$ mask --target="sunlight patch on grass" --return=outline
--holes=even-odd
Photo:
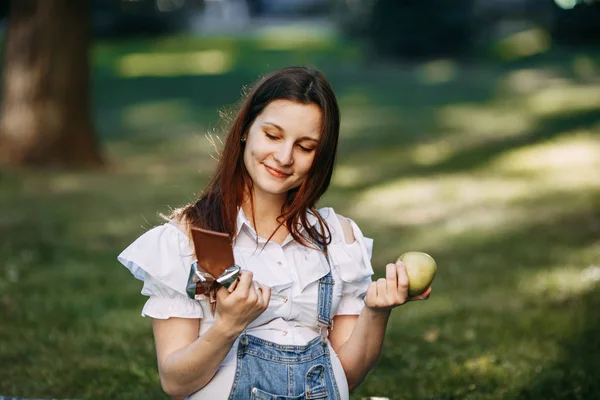
[[[568,83],[567,79],[561,76],[561,72],[553,68],[546,67],[542,68],[529,68],[516,70],[507,74],[507,76],[501,81],[500,88],[513,93],[522,94],[527,94],[532,93],[538,90],[544,89],[551,85],[553,86],[560,85],[564,86]]]
[[[378,218],[385,225],[402,223],[404,225],[417,225],[435,222],[455,215],[459,218],[464,218],[475,211],[477,206],[489,211],[489,203],[495,203],[502,204],[532,194],[530,179],[516,177],[510,178],[489,177],[463,174],[452,174],[433,178],[429,177],[421,178],[404,178],[382,185],[377,186],[362,193],[352,211],[364,218]],[[490,223],[495,223],[504,218],[504,211],[498,211],[498,216],[490,212],[488,218]]]
[[[418,68],[418,76],[421,82],[427,85],[433,85],[446,83],[451,81],[457,76],[457,64],[449,60],[436,60],[426,63]]]
[[[175,124],[179,123],[190,109],[189,101],[185,99],[173,99],[166,100],[133,104],[125,108],[122,112],[122,119],[124,124],[131,129],[147,130],[155,127],[160,124]]]
[[[491,170],[514,173],[533,173],[539,176],[533,184],[539,189],[547,190],[552,188],[559,189],[573,189],[600,188],[600,177],[598,173],[600,169],[600,143],[597,136],[588,131],[580,131],[561,138],[544,143],[514,150],[501,155],[488,165]]]
[[[541,271],[529,277],[522,279],[519,285],[519,291],[523,294],[537,298],[540,297],[559,301],[563,301],[573,297],[578,297],[595,289],[600,286],[600,265],[591,265],[583,269],[571,266],[556,267],[548,270]]]
[[[548,116],[567,115],[575,112],[590,111],[600,109],[600,84],[596,84],[576,85],[573,84],[569,85],[562,85],[546,88],[528,96],[525,100],[525,105],[530,112],[538,116]]]
[[[447,174],[417,178],[403,178],[375,186],[361,193],[349,212],[359,218],[372,221],[381,226],[426,227],[408,239],[408,243],[419,243],[423,245],[433,245],[437,242],[462,235],[495,235],[517,228],[526,222],[539,221],[564,213],[565,209],[562,203],[538,203],[533,212],[530,202],[568,193],[574,196],[594,190],[600,190],[600,179],[597,172],[600,168],[600,144],[591,132],[577,132],[572,135],[540,144],[521,148],[502,154],[478,172]],[[357,170],[347,167],[345,181],[335,180],[348,185],[354,180],[362,178]],[[586,197],[578,196],[579,200],[586,204]]]
[[[257,43],[257,48],[264,50],[293,50],[310,48],[311,50],[320,49],[328,49],[333,47],[333,43],[329,41],[325,41],[320,38],[305,36],[284,35],[282,36],[272,35],[259,39]]]
[[[549,50],[551,46],[551,40],[550,35],[546,30],[539,28],[532,28],[512,35],[498,42],[496,46],[496,50],[500,57],[506,60],[512,60],[545,52]]]
[[[280,26],[268,27],[264,29],[259,38],[255,42],[258,49],[265,50],[322,50],[334,48],[337,44],[330,32],[317,29],[316,25],[312,30],[305,27],[288,24],[286,27]]]
[[[217,49],[199,51],[178,53],[133,53],[122,56],[117,62],[116,68],[118,76],[129,78],[148,76],[157,77],[161,77],[191,75],[219,75],[227,73],[233,68],[234,62],[232,53]]]
[[[166,52],[194,51],[201,50],[208,50],[217,48],[222,50],[233,51],[241,45],[245,43],[237,38],[226,36],[215,36],[205,37],[183,34],[181,35],[173,35],[161,36],[153,39],[151,43],[151,47],[153,51]]]
[[[513,104],[491,106],[487,105],[467,104],[459,104],[443,107],[436,112],[436,117],[441,127],[454,130],[459,133],[448,137],[445,140],[451,140],[454,146],[461,148],[487,142],[491,139],[496,140],[520,135],[529,132],[536,126],[537,120],[526,110],[520,109]]]
[[[447,139],[443,139],[430,143],[425,143],[417,145],[410,150],[409,159],[416,165],[434,165],[442,162],[450,158],[456,152],[455,147],[451,143],[452,140]]]
[[[580,132],[573,132],[568,136],[544,143],[514,150],[504,154],[497,158],[492,164],[492,168],[496,168],[506,171],[544,171],[567,168],[581,168],[592,167],[595,165],[600,165],[600,143],[597,136],[585,131]]]
[[[505,178],[459,174],[434,178],[403,179],[368,190],[361,195],[348,213],[360,219],[368,220],[381,227],[395,227],[400,226],[415,230],[411,235],[403,238],[403,243],[406,248],[429,249],[451,244],[450,240],[459,240],[465,235],[472,237],[480,237],[495,236],[516,229],[523,224],[536,220],[542,221],[546,218],[562,211],[561,207],[538,207],[533,214],[529,206],[519,206],[512,204],[518,200],[533,199],[542,194],[532,188],[531,180],[523,178]]]
[[[337,187],[348,188],[352,187],[358,183],[356,182],[362,182],[364,179],[365,171],[363,166],[338,165],[335,169],[332,179],[332,184]]]
[[[361,194],[354,209],[360,215],[376,210],[382,217],[382,223],[423,224],[450,217],[455,213],[463,217],[477,211],[478,207],[489,212],[488,218],[490,223],[501,221],[505,212],[502,206],[514,201],[549,195],[561,190],[584,190],[600,188],[600,180],[597,172],[600,168],[600,143],[594,135],[583,132],[545,143],[516,149],[501,155],[484,168],[485,174],[450,174],[421,178],[404,178],[373,187]],[[359,168],[345,167],[336,183],[348,184],[354,180],[361,178]],[[487,207],[493,204],[501,208],[496,209],[497,215]]]
[[[399,115],[398,117],[398,107],[367,107],[359,102],[352,105],[343,107],[343,116],[341,124],[341,135],[348,138],[376,136],[379,129],[392,127],[397,130],[399,135],[403,134],[398,126]]]

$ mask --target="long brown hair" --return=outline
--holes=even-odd
[[[306,104],[316,104],[322,112],[321,136],[312,165],[305,180],[300,187],[290,190],[282,208],[279,222],[285,225],[295,240],[305,245],[315,243],[325,251],[331,236],[327,225],[315,208],[317,202],[327,189],[331,180],[336,155],[340,124],[340,113],[336,98],[331,85],[320,71],[306,67],[288,67],[273,72],[259,80],[243,101],[231,125],[222,150],[216,170],[208,184],[197,200],[174,212],[172,216],[192,226],[228,233],[233,239],[236,232],[236,222],[238,211],[244,200],[244,194],[249,192],[252,197],[252,182],[245,167],[243,159],[244,144],[242,142],[256,118],[271,101],[278,100],[288,100]],[[313,214],[319,222],[314,229],[310,226],[307,216],[307,210]],[[305,229],[309,237],[302,237],[298,223]]]

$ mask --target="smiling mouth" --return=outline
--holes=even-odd
[[[279,178],[285,178],[291,176],[291,174],[287,174],[283,172],[263,164],[269,173],[273,176]]]

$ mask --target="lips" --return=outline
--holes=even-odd
[[[273,176],[279,178],[285,178],[290,176],[292,175],[288,173],[284,173],[284,172],[274,168],[264,165],[267,171]]]

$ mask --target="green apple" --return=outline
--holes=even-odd
[[[409,296],[415,296],[421,294],[430,286],[435,276],[437,268],[435,260],[428,254],[421,252],[411,251],[403,254],[397,259],[405,264],[407,273],[409,280]]]

